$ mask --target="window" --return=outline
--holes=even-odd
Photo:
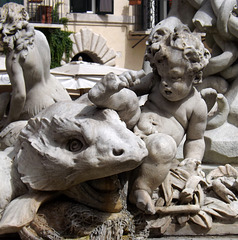
[[[113,0],[97,0],[96,3],[96,13],[101,14],[113,14],[114,7],[113,4]]]
[[[20,4],[24,5],[23,4],[23,0],[1,0],[0,3],[0,7],[1,7],[5,4],[10,2],[14,2]]]
[[[145,30],[143,31],[149,30],[155,26],[155,25],[166,17],[168,13],[172,3],[172,0],[142,0],[142,4],[135,7],[136,19],[136,31],[138,31]]]
[[[92,0],[71,0],[70,2],[71,12],[86,13],[84,12],[92,11]]]
[[[71,12],[80,13],[86,13],[91,12],[99,14],[112,14],[113,12],[113,0],[74,0],[70,0],[70,10]]]

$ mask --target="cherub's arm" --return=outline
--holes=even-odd
[[[26,92],[24,78],[23,72],[22,68],[20,64],[16,59],[16,61],[12,61],[12,60],[8,58],[6,62],[7,71],[9,75],[12,87],[12,94],[10,108],[6,123],[4,124],[6,125],[14,121],[18,120],[23,109],[25,103],[26,97]]]
[[[152,72],[148,74],[147,75],[140,79],[140,83],[138,84],[136,84],[129,88],[137,94],[137,96],[141,96],[144,95],[149,94],[154,84],[158,79],[154,79],[156,78],[156,76],[152,73]],[[159,76],[157,76],[157,78],[159,78]]]
[[[184,146],[184,157],[187,158],[191,158],[199,160],[202,160],[204,154],[205,148],[204,133],[206,128],[207,120],[207,108],[205,102],[201,99],[200,101],[196,103],[196,107],[193,112],[191,118],[190,117],[188,128],[186,134],[186,140]]]
[[[136,94],[132,91],[127,88],[136,84],[140,81],[140,77],[145,74],[141,72],[138,73],[134,71],[129,72],[125,73],[120,76],[119,77],[112,73],[110,73],[103,77],[100,82],[99,82],[89,91],[88,96],[93,103],[99,107],[105,108],[109,108],[117,111],[121,119],[126,122],[128,128],[132,128],[138,120],[140,115],[140,109],[138,100]]]

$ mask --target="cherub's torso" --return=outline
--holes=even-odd
[[[50,50],[45,36],[39,31],[35,31],[35,38],[32,44],[25,49],[23,49],[19,52],[14,49],[7,54],[6,63],[8,73],[10,77],[11,83],[13,86],[17,85],[26,90],[26,98],[24,107],[21,114],[20,119],[28,119],[32,117],[45,108],[56,102],[64,100],[71,100],[67,92],[54,76],[50,74]],[[18,79],[20,75],[21,79]]]
[[[192,91],[185,99],[175,102],[169,101],[162,96],[159,90],[159,81],[153,87],[151,92],[148,97],[148,99],[143,107],[139,122],[135,128],[135,132],[141,135],[149,135],[158,132],[167,134],[173,137],[177,144],[180,143],[186,131],[188,124],[190,118],[198,101],[201,101],[201,98],[197,91],[194,88]]]

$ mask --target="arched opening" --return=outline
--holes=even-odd
[[[116,64],[116,52],[112,49],[107,46],[107,41],[99,34],[94,33],[91,29],[86,28],[82,28],[79,32],[70,34],[70,37],[73,43],[71,55],[70,57],[71,61],[78,61],[79,57],[82,57],[84,62],[85,61],[92,62],[110,66],[115,66]],[[62,60],[66,62],[65,56],[63,56]]]
[[[81,61],[93,63],[97,63],[102,64],[102,62],[98,57],[93,55],[92,53],[88,52],[87,52],[83,51],[85,52],[80,52],[73,57],[72,58],[71,62],[72,61],[79,61],[79,60]]]
[[[82,52],[83,53],[79,53],[73,57],[71,61],[79,61],[79,60],[87,62],[92,62],[93,63],[94,62],[92,58],[87,54]]]

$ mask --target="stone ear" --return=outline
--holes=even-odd
[[[24,7],[21,12],[24,20],[28,21],[29,20],[29,16],[26,10],[25,9]]]
[[[203,75],[202,71],[198,71],[200,72],[197,72],[193,80],[193,84],[197,84],[202,83],[202,75]]]
[[[185,48],[184,50],[184,54],[185,58],[191,62],[192,63],[200,62],[200,58],[198,53],[197,50],[192,47],[188,47],[190,48]]]

